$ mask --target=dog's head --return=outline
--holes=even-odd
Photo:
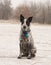
[[[23,31],[28,31],[30,28],[30,24],[32,20],[33,17],[30,17],[27,19],[26,20],[22,14],[20,16],[21,28]]]

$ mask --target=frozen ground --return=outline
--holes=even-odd
[[[9,23],[5,24],[1,24],[0,22],[0,65],[51,65],[51,26],[47,25],[34,25],[36,24],[32,25],[31,24],[31,29],[33,38],[35,43],[34,43],[37,49],[36,57],[32,59],[29,60],[25,58],[19,59],[17,59],[17,57],[19,54],[19,39],[20,29],[20,25],[18,24],[7,24]]]

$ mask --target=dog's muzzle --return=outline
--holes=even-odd
[[[24,29],[26,29],[26,26],[23,26]]]

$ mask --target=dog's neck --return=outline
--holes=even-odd
[[[30,30],[28,31],[22,31],[24,36],[27,37],[29,37],[29,34]]]

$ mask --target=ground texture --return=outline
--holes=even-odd
[[[49,25],[35,25],[37,24],[31,25],[31,30],[34,41],[34,43],[37,49],[36,57],[28,60],[27,58],[17,59],[17,58],[19,54],[19,40],[20,28],[20,24],[7,24],[9,23],[5,24],[7,23],[4,24],[0,23],[0,65],[51,65],[51,26]]]

